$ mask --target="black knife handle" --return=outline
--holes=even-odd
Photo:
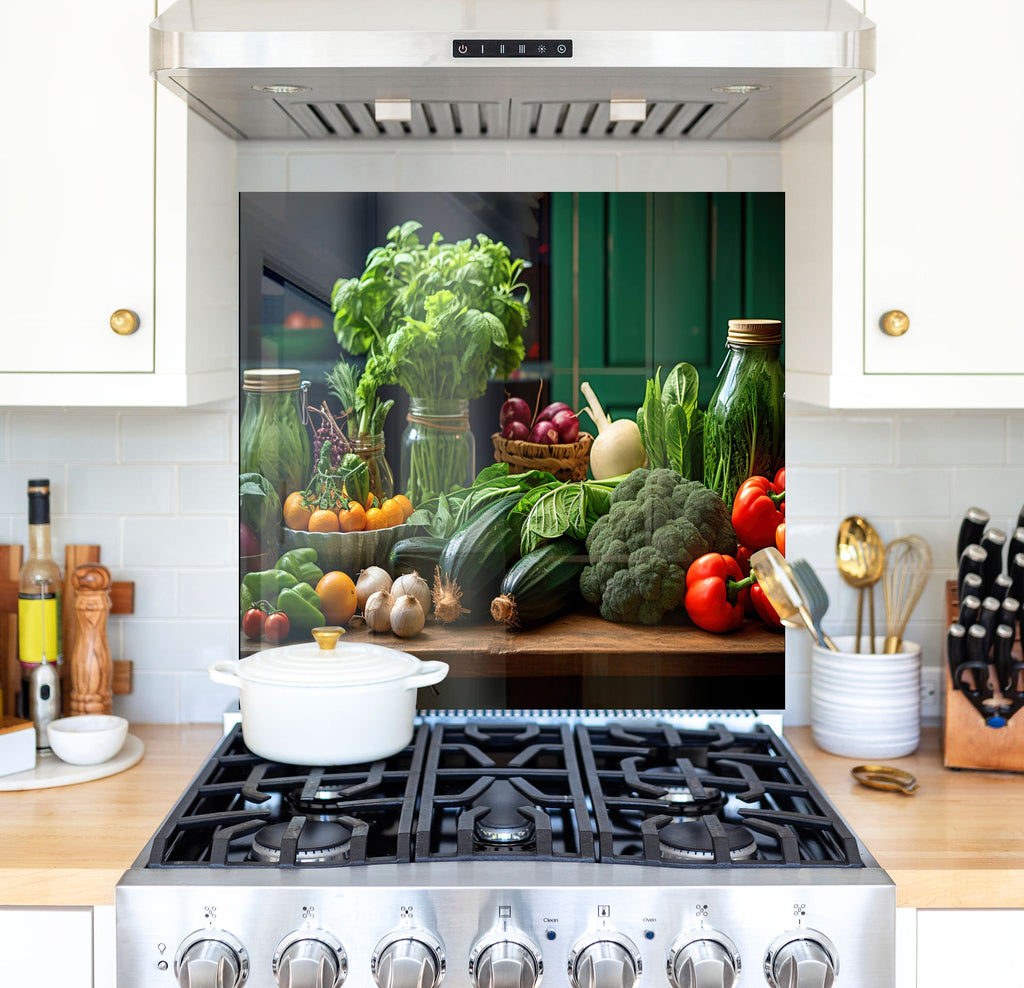
[[[982,581],[980,589],[984,591],[987,585],[984,581],[984,571],[988,554],[986,550],[977,544],[970,544],[964,549],[959,558],[957,583],[958,589],[958,596],[962,599],[964,595],[962,591],[966,575],[970,573],[978,574]]]
[[[960,623],[954,623],[948,627],[946,644],[947,652],[947,660],[954,688],[959,688],[956,678],[956,671],[966,660],[966,627]]]
[[[1013,629],[1016,625],[1020,611],[1020,604],[1019,600],[1008,595],[1002,602],[1000,610],[997,624],[1008,625]]]
[[[1007,541],[1007,536],[1004,531],[994,528],[989,528],[985,532],[980,543],[981,547],[986,550],[987,554],[982,573],[983,579],[986,587],[991,588],[997,575],[1003,571],[1003,551]]]
[[[969,507],[964,515],[959,530],[957,544],[957,558],[959,559],[967,545],[979,543],[984,530],[990,519],[989,513],[980,507]],[[1024,515],[1024,507],[1021,514]]]
[[[991,698],[993,694],[989,680],[989,666],[983,662],[966,662],[957,667],[954,684],[973,701],[979,701]],[[964,677],[964,673],[970,673],[973,680],[973,686]],[[985,711],[980,705],[976,704],[980,712],[985,715]]]
[[[993,664],[995,668],[997,681],[1000,689],[1005,695],[1010,691],[1010,670],[1012,663],[1011,653],[1015,637],[1015,630],[1011,625],[1001,624],[996,627]]]
[[[957,623],[967,628],[977,622],[980,614],[981,604],[981,599],[975,595],[971,594],[967,594],[961,600],[958,616]]]
[[[977,623],[968,628],[966,639],[966,653],[967,663],[988,663],[989,645],[988,634],[983,624]]]
[[[1018,553],[1024,553],[1024,526],[1018,526],[1013,532],[1007,547],[1006,560],[1008,569],[1010,563]]]
[[[980,612],[976,624],[971,628],[980,626],[984,629],[985,641],[985,655],[990,651],[1001,608],[1002,602],[994,597],[988,596],[982,602]]]
[[[1009,563],[1008,572],[1011,578],[1012,584],[1010,595],[1020,600],[1024,601],[1024,552],[1014,555]]]
[[[1002,572],[996,575],[989,588],[989,595],[1001,601],[1008,596],[1012,586],[1012,578]]]
[[[958,599],[963,599],[968,596],[976,596],[980,601],[984,594],[982,588],[983,581],[981,576],[977,573],[970,572],[965,574],[962,583],[958,588]],[[1022,564],[1024,564],[1024,558],[1022,558]]]

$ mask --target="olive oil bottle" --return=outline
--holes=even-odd
[[[31,717],[31,682],[33,670],[42,664],[52,664],[54,673],[62,661],[61,572],[52,555],[50,524],[50,487],[48,478],[28,481],[28,556],[19,572],[18,591],[18,632],[22,682],[19,712],[23,717]]]

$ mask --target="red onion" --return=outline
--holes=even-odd
[[[558,432],[554,425],[549,420],[538,420],[531,431],[529,437],[530,442],[552,445],[559,443],[559,437]]]
[[[503,431],[510,421],[521,422],[529,428],[532,418],[532,413],[530,407],[524,399],[517,397],[511,397],[505,401],[501,408],[499,418],[499,426]]]
[[[554,415],[551,421],[558,433],[560,443],[575,443],[579,434],[579,423],[576,414],[570,410],[563,410]]]
[[[517,440],[526,440],[530,433],[529,426],[518,420],[511,420],[503,428],[501,434],[503,438]]]
[[[554,421],[555,416],[560,412],[567,411],[571,412],[572,410],[568,405],[562,402],[554,402],[545,407],[537,416],[537,421],[545,420]]]

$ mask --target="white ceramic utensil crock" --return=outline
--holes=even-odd
[[[244,658],[213,663],[208,670],[211,680],[239,689],[243,740],[254,753],[273,761],[305,766],[354,764],[391,756],[406,746],[412,738],[417,688],[438,683],[447,675],[449,665],[440,661],[424,661],[396,649],[364,643],[340,643],[331,650],[322,649],[316,642],[309,642],[265,650]]]

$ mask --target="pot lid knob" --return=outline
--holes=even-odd
[[[323,626],[312,629],[312,635],[322,650],[333,650],[337,644],[340,637],[345,633],[345,629],[340,626]]]

